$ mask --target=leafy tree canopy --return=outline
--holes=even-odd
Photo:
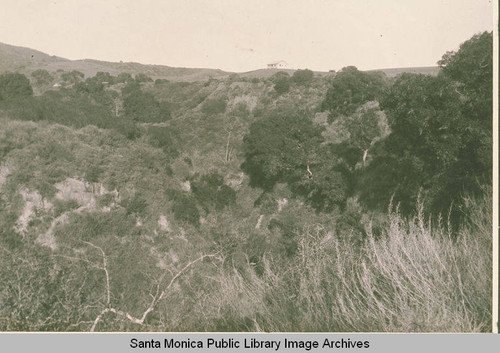
[[[61,73],[61,78],[64,84],[68,85],[72,85],[76,84],[84,79],[85,74],[81,72],[76,70],[73,70],[69,72],[65,72]]]
[[[274,91],[280,95],[289,92],[290,88],[290,77],[288,73],[284,72],[279,72],[275,74],[270,78],[274,85]]]
[[[135,75],[135,81],[139,83],[152,82],[153,82],[152,78],[143,73],[139,73]]]
[[[378,100],[386,85],[383,73],[376,72],[372,73],[361,72],[355,66],[350,66],[342,69],[333,79],[330,86],[327,91],[326,96],[321,106],[322,110],[330,112],[330,118],[333,119],[341,115],[348,115],[353,113],[363,104],[369,101]]]
[[[51,84],[54,80],[54,79],[50,73],[46,70],[42,69],[37,69],[39,70],[36,70],[31,73],[31,77],[34,79],[35,83],[37,86],[41,86]]]
[[[17,73],[5,73],[0,76],[0,100],[9,100],[19,98],[24,98],[29,97],[33,95],[33,90],[30,84],[29,80],[25,75]]]
[[[306,85],[310,83],[313,79],[314,78],[314,74],[311,70],[307,69],[303,70],[299,70],[295,71],[292,77],[293,82],[299,85]]]
[[[245,162],[241,165],[242,170],[250,176],[250,182],[252,186],[261,187],[265,190],[271,190],[276,183],[288,183],[295,195],[304,197],[318,209],[330,208],[336,204],[340,204],[345,200],[346,188],[342,173],[338,170],[339,160],[332,154],[330,149],[322,146],[322,128],[314,124],[307,114],[294,110],[285,110],[281,109],[259,119],[250,126],[250,131],[244,138],[244,144]]]
[[[223,98],[212,98],[205,100],[202,105],[201,110],[204,114],[211,115],[220,114],[225,112],[227,107],[227,103],[225,99]]]
[[[419,194],[434,213],[449,211],[450,207],[454,206],[451,216],[456,223],[459,217],[456,207],[464,194],[481,194],[481,184],[489,184],[491,180],[491,66],[489,62],[492,54],[491,41],[491,34],[483,33],[464,43],[457,53],[446,53],[440,63],[443,71],[436,77],[411,74],[404,74],[398,77],[381,102],[382,109],[386,112],[392,133],[372,150],[374,158],[363,174],[361,182],[361,199],[370,207],[386,208],[392,196],[395,203],[400,203],[402,212],[407,213],[413,211]]]
[[[491,125],[492,111],[493,63],[493,37],[491,32],[482,32],[484,33],[474,35],[471,39],[463,43],[457,52],[447,52],[438,63],[442,70],[442,74],[457,82],[458,84],[457,91],[461,93],[464,99],[467,99],[465,110],[466,114],[472,118],[481,121],[486,126]]]

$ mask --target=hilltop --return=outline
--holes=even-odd
[[[216,78],[227,76],[230,74],[218,69],[192,68],[177,68],[161,65],[148,65],[131,62],[109,62],[90,59],[72,60],[49,55],[33,49],[0,43],[0,73],[9,71],[22,73],[28,75],[35,70],[42,69],[52,72],[59,70],[69,71],[76,70],[85,74],[85,77],[92,77],[98,72],[108,72],[112,75],[117,75],[123,72],[127,72],[135,75],[141,73],[156,79],[166,79],[176,81],[194,81],[205,80],[211,77]]]
[[[9,71],[22,73],[28,76],[35,70],[44,69],[50,72],[55,72],[59,70],[70,71],[75,70],[84,73],[85,77],[92,77],[98,72],[108,72],[115,76],[123,72],[134,74],[142,73],[154,79],[165,79],[173,81],[185,81],[189,82],[206,80],[210,78],[223,79],[234,73],[216,69],[200,68],[183,68],[160,65],[148,65],[132,62],[110,62],[91,59],[71,60],[51,55],[29,48],[16,46],[0,43],[0,73]],[[366,72],[380,71],[385,73],[389,78],[405,72],[436,75],[438,71],[438,66],[428,67],[393,68],[370,70]],[[297,70],[291,69],[259,69],[236,74],[242,77],[249,78],[268,78],[280,71],[292,74]],[[326,76],[331,72],[314,71],[315,75]]]

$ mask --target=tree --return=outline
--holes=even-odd
[[[300,85],[307,85],[312,81],[314,77],[314,73],[310,70],[309,69],[305,69],[305,70],[296,70],[292,76],[292,81],[297,84]]]
[[[85,75],[81,72],[76,70],[73,70],[69,72],[64,72],[61,74],[61,78],[63,82],[63,84],[68,85],[74,85],[82,81]]]
[[[392,133],[373,151],[374,158],[363,175],[362,199],[372,206],[378,205],[382,210],[388,205],[390,197],[394,197],[394,203],[401,203],[401,210],[407,214],[414,209],[420,190],[427,192],[432,188],[438,187],[436,180],[454,160],[460,143],[459,139],[461,126],[459,96],[454,90],[450,81],[442,77],[411,74],[403,74],[395,82],[381,103],[382,109],[386,112]]]
[[[54,79],[47,70],[41,69],[40,69],[33,71],[30,76],[34,79],[36,85],[38,86],[42,86],[51,84],[54,80]]]
[[[33,90],[28,79],[24,74],[14,73],[5,73],[0,76],[0,100],[9,100],[13,99],[31,97],[33,94]]]
[[[395,204],[399,203],[401,212],[407,214],[413,211],[419,195],[433,214],[452,211],[450,215],[455,225],[461,218],[458,207],[464,195],[481,194],[483,184],[491,184],[491,99],[491,34],[483,33],[462,44],[458,53],[446,53],[440,63],[442,70],[438,77],[410,74],[404,74],[398,77],[381,102],[381,108],[387,113],[391,134],[373,149],[373,160],[363,173],[361,180],[361,200],[371,207],[386,208],[392,196]]]
[[[379,72],[371,73],[362,72],[353,66],[349,66],[342,69],[332,80],[321,106],[322,111],[329,111],[331,121],[341,115],[348,115],[354,113],[360,106],[369,101],[373,101],[379,99],[385,87],[385,83],[384,74]]]
[[[202,105],[201,110],[204,114],[210,115],[214,115],[223,113],[225,112],[227,107],[227,103],[225,99],[223,98],[211,98],[206,100],[205,100]]]
[[[212,209],[221,210],[227,206],[234,204],[236,201],[236,193],[232,188],[224,184],[223,176],[216,172],[211,172],[193,180],[191,184],[193,192],[203,209],[208,212]]]
[[[148,92],[144,92],[138,89],[129,93],[124,100],[124,110],[127,117],[139,122],[150,122],[148,123],[161,122],[170,119],[170,111],[168,103],[161,103],[156,100],[152,94]]]
[[[83,91],[93,94],[102,94],[103,91],[106,84],[114,84],[114,77],[107,72],[97,72],[95,76],[87,78],[81,88],[83,88]]]
[[[131,74],[126,72],[122,72],[115,78],[115,82],[118,83],[130,83],[134,80]]]
[[[339,168],[341,164],[328,148],[321,146],[323,139],[321,134],[322,128],[314,124],[307,114],[294,110],[279,110],[261,118],[252,124],[249,133],[243,138],[244,145],[245,161],[241,166],[242,170],[250,176],[250,186],[259,187],[270,191],[276,183],[287,183],[296,196],[305,197],[316,209],[330,209],[335,205],[340,205],[345,201],[347,186],[344,181],[342,172]]]
[[[289,92],[290,88],[290,77],[288,73],[284,72],[278,72],[271,77],[271,80],[274,84],[274,91],[280,95]]]
[[[472,118],[480,121],[487,127],[491,125],[492,113],[493,63],[493,37],[491,32],[485,32],[475,35],[470,39],[462,44],[457,52],[447,52],[438,63],[441,68],[441,73],[445,76],[458,83],[457,91],[467,100],[464,108],[467,115]]]
[[[135,81],[139,83],[152,82],[153,82],[152,78],[143,73],[139,73],[135,75]]]
[[[375,102],[369,102],[358,108],[356,112],[351,115],[339,117],[331,124],[327,128],[324,134],[325,138],[325,142],[332,144],[335,153],[345,161],[352,171],[358,164],[365,165],[367,162],[368,151],[375,142],[387,136],[389,132],[387,121],[385,114],[379,109],[379,105]]]

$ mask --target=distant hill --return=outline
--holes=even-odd
[[[429,67],[417,67],[395,68],[391,68],[371,70],[367,70],[367,72],[384,72],[387,76],[392,77],[396,76],[403,73],[412,73],[430,75],[435,76],[437,75],[439,71],[439,67],[437,66],[431,66]]]
[[[13,46],[1,43],[0,44],[0,72],[11,71],[21,72],[32,71],[42,67],[46,67],[56,65],[63,65],[71,61],[66,59],[48,55],[39,51],[28,48]]]
[[[167,79],[173,81],[198,81],[210,78],[226,78],[232,73],[216,69],[198,68],[179,68],[160,65],[148,65],[132,62],[109,62],[89,59],[71,60],[55,56],[51,56],[42,52],[33,49],[0,43],[0,73],[8,71],[24,73],[28,75],[38,69],[44,69],[53,72],[60,70],[68,71],[75,70],[85,73],[85,77],[93,77],[98,71],[108,72],[112,75],[117,75],[122,72],[127,72],[133,74],[143,73],[154,79]],[[369,72],[381,71],[392,77],[405,72],[436,75],[439,68],[435,66],[433,67],[394,68],[371,70]],[[260,69],[237,74],[242,77],[253,78],[267,78],[279,71],[287,72],[291,75],[296,71],[292,69]],[[328,75],[330,73],[317,71],[314,73],[320,76]]]
[[[215,69],[195,68],[177,68],[160,65],[147,65],[131,62],[109,62],[89,59],[77,60],[70,60],[63,58],[48,55],[37,50],[0,43],[0,73],[8,71],[24,73],[28,75],[32,72],[38,69],[43,69],[53,72],[60,70],[70,71],[77,70],[84,73],[86,77],[93,77],[98,71],[108,72],[112,75],[117,75],[122,72],[128,72],[132,74],[143,73],[155,79],[166,79],[174,81],[194,81],[205,80],[211,77],[216,78],[227,77],[230,73]]]
[[[439,71],[439,66],[433,66],[431,67],[417,67],[395,68],[391,68],[371,70],[367,70],[366,72],[383,72],[389,77],[394,77],[402,73],[412,73],[430,75],[436,76]],[[297,70],[289,69],[261,69],[238,74],[242,77],[253,78],[258,78],[260,79],[269,77],[280,71],[287,72],[290,76]],[[316,76],[325,76],[331,74],[331,72],[319,71],[314,71]]]

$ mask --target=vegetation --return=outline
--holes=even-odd
[[[299,85],[307,85],[312,81],[314,77],[314,73],[310,70],[308,69],[304,69],[306,70],[298,70],[293,73],[292,78],[293,82]]]
[[[16,73],[6,73],[1,75],[0,76],[0,101],[6,101],[14,99],[29,97],[33,95],[33,90],[28,79],[24,75]]]
[[[392,78],[347,67],[325,78],[308,70],[250,79],[241,76],[190,82],[153,79],[147,75],[123,72],[116,76],[103,70],[87,78],[79,71],[60,72],[34,71],[30,78],[18,73],[0,74],[0,331],[404,331],[409,324],[418,324],[424,331],[481,332],[491,331],[491,80],[492,34],[484,32],[463,43],[457,52],[444,54],[438,76],[402,74]]]
[[[379,100],[385,87],[385,82],[383,74],[379,72],[371,73],[360,72],[356,67],[351,66],[344,68],[336,74],[327,92],[321,107],[324,110],[329,111],[331,120],[341,115],[348,115],[354,113],[358,107],[367,102],[372,101]]]

